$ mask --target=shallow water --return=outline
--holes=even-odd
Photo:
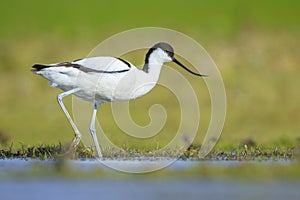
[[[269,181],[238,181],[234,179],[218,180],[214,179],[186,178],[174,178],[170,177],[162,179],[159,178],[147,179],[143,176],[134,176],[130,178],[115,178],[111,177],[101,178],[84,179],[74,178],[44,177],[30,176],[16,178],[6,177],[5,174],[7,171],[14,172],[24,172],[31,169],[35,164],[43,167],[50,166],[55,162],[48,160],[44,161],[36,160],[26,160],[15,159],[11,160],[0,160],[0,194],[1,199],[21,199],[25,200],[44,199],[42,200],[65,199],[79,200],[88,199],[120,199],[124,200],[139,199],[163,199],[167,200],[188,199],[233,199],[231,200],[240,199],[268,199],[272,200],[287,199],[299,199],[300,193],[300,181],[277,180]],[[232,161],[185,161],[179,160],[168,166],[168,170],[174,170],[179,172],[184,169],[198,165],[214,166],[231,166],[243,164],[246,162]],[[102,164],[95,160],[71,160],[66,162],[71,168],[81,171],[87,171],[99,168],[106,170],[110,170]],[[107,160],[108,163],[116,163],[129,166],[136,165],[146,165],[155,161],[119,160]],[[292,161],[268,161],[258,162],[254,161],[253,163],[271,165],[287,165]]]
[[[42,200],[65,199],[79,200],[88,199],[120,199],[124,200],[139,199],[151,200],[156,199],[172,200],[183,199],[195,200],[204,199],[229,199],[233,200],[238,199],[250,200],[257,199],[278,200],[286,199],[290,200],[295,199],[299,199],[299,192],[300,184],[291,182],[260,182],[256,183],[250,182],[237,182],[230,180],[202,180],[186,179],[180,180],[176,179],[152,180],[139,179],[119,180],[108,179],[90,180],[54,179],[28,179],[0,181],[0,186],[1,198],[6,200],[11,199],[44,199]]]
[[[145,166],[154,165],[158,163],[169,163],[165,168],[172,170],[179,170],[201,165],[210,166],[226,166],[239,165],[247,163],[263,165],[287,165],[293,161],[288,160],[284,160],[274,161],[270,160],[262,161],[228,161],[224,160],[214,161],[207,160],[207,161],[178,160],[166,159],[157,159],[155,160],[105,160],[100,162],[96,160],[68,160],[65,164],[77,170],[92,170],[100,168],[103,169],[108,169],[107,165],[108,166],[122,166],[125,168],[136,167],[136,168]],[[6,159],[4,160],[0,160],[0,173],[6,170],[19,171],[25,171],[31,169],[35,165],[43,165],[47,166],[52,165],[56,162],[52,160],[43,160],[45,161],[40,160],[28,159],[29,160],[21,159]]]

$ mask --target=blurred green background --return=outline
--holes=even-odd
[[[78,1],[45,1],[30,0],[26,1],[1,1],[0,13],[0,131],[2,140],[12,141],[16,145],[23,143],[29,145],[63,143],[69,142],[73,136],[72,130],[56,101],[56,95],[62,91],[49,87],[46,80],[33,75],[29,70],[34,63],[52,63],[72,60],[84,57],[101,41],[112,35],[132,28],[152,26],[170,28],[188,35],[198,41],[207,50],[218,66],[223,77],[228,99],[227,116],[223,132],[218,144],[231,145],[239,144],[249,138],[258,144],[277,145],[293,145],[300,141],[300,77],[300,13],[300,2],[295,0],[277,1],[247,1],[243,0],[213,1],[98,1],[94,0]],[[132,117],[141,125],[149,123],[148,108],[159,99],[161,104],[168,106],[167,111],[178,105],[176,101],[170,102],[171,95],[162,88],[158,87],[149,94],[130,103],[137,109],[131,109]],[[111,139],[120,145],[139,145],[140,143],[123,134],[114,123],[111,115],[110,105],[106,104],[99,109],[98,118],[103,124],[103,129],[108,132]],[[191,78],[191,82],[195,85],[201,108],[200,131],[194,143],[200,144],[207,128],[210,117],[209,97],[204,85],[197,86],[196,79]],[[176,130],[179,117],[177,110],[170,119],[160,135],[143,144],[157,145],[169,141]],[[70,97],[66,102],[70,108]]]

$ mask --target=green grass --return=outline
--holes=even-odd
[[[295,0],[283,1],[266,1],[262,2],[258,0],[249,1],[231,0],[225,3],[222,1],[198,1],[194,0],[187,3],[180,2],[160,1],[154,0],[145,6],[144,2],[134,0],[129,2],[119,1],[112,2],[108,1],[89,0],[84,3],[68,1],[55,1],[42,2],[35,0],[31,0],[24,2],[4,1],[0,9],[1,16],[0,23],[0,35],[7,37],[23,34],[26,36],[40,34],[48,36],[55,34],[73,38],[79,35],[88,37],[92,34],[96,34],[98,38],[109,35],[111,32],[126,30],[130,28],[142,26],[161,26],[176,29],[180,31],[191,32],[197,36],[198,32],[207,32],[211,34],[231,36],[243,29],[264,29],[278,30],[287,29],[290,31],[299,31],[298,23],[299,19],[298,11],[300,7],[300,3]]]
[[[199,159],[198,155],[200,148],[199,146],[190,146],[184,153],[180,153],[177,149],[166,149],[166,150],[157,152],[155,149],[139,148],[126,147],[121,150],[111,149],[103,149],[103,154],[105,159],[123,159],[154,158],[167,157],[185,160],[208,160],[212,161],[221,160],[231,161],[229,160],[248,161],[255,160],[253,161],[274,160],[274,161],[281,160],[299,160],[299,147],[268,147],[260,145],[256,146],[249,146],[245,144],[244,146],[233,146],[220,148],[219,146],[213,150],[204,158]],[[55,145],[48,145],[30,146],[22,145],[22,147],[17,149],[13,148],[13,143],[9,146],[3,146],[0,150],[0,159],[38,159],[42,160],[49,159],[91,159],[95,158],[96,153],[94,149],[80,145],[74,152],[67,147],[61,144]]]
[[[227,94],[227,116],[224,129],[219,142],[222,145],[238,144],[249,138],[261,145],[284,144],[295,145],[300,137],[300,128],[298,124],[300,117],[299,105],[300,97],[298,90],[299,80],[299,40],[295,36],[285,33],[278,34],[270,33],[243,32],[234,40],[224,40],[220,46],[219,41],[209,41],[209,51],[217,63],[223,76]],[[68,53],[70,43],[66,41],[60,45],[47,42],[47,46],[40,44],[46,39],[42,38],[35,38],[35,43],[28,39],[17,43],[6,41],[2,45],[6,53],[1,65],[6,67],[0,74],[0,104],[0,119],[1,123],[0,131],[7,134],[17,147],[20,142],[29,145],[63,143],[71,141],[73,134],[72,130],[56,101],[56,95],[61,91],[49,87],[47,81],[32,74],[29,70],[32,63],[47,62],[57,62],[63,60],[72,60],[85,55],[91,48],[86,45],[84,41],[76,42],[70,46],[75,50]],[[177,125],[180,119],[180,112],[177,101],[173,100],[173,94],[158,86],[146,96],[130,102],[130,109],[133,120],[140,125],[145,125],[149,123],[148,109],[154,104],[162,104],[168,112],[168,121],[158,136],[146,141],[135,140],[123,133],[115,123],[112,116],[110,104],[105,104],[99,108],[98,119],[108,137],[119,146],[125,145],[136,147],[150,146],[156,147],[158,142],[161,146],[170,140],[177,131]],[[210,102],[208,93],[202,80],[196,79],[181,71],[186,77],[190,79],[200,103],[201,113],[201,118],[199,131],[194,143],[200,146],[210,119]],[[65,100],[69,110],[71,107],[71,97]],[[21,55],[14,58],[15,52],[23,51]],[[84,133],[85,137],[89,137],[88,127]],[[92,104],[86,108],[92,112]],[[32,51],[26,51],[29,46]],[[48,40],[55,41],[54,37]],[[81,46],[77,50],[76,46]],[[249,34],[246,38],[245,34]],[[61,43],[62,39],[58,39]]]
[[[198,161],[198,165],[187,167],[183,169],[172,170],[168,168],[145,174],[135,175],[124,173],[119,173],[113,170],[106,170],[102,168],[96,168],[85,170],[75,168],[68,164],[67,159],[74,159],[87,160],[94,159],[94,152],[89,148],[84,148],[81,144],[74,154],[67,151],[67,147],[60,144],[56,145],[24,146],[16,150],[10,147],[5,147],[0,150],[0,159],[11,159],[46,160],[52,162],[34,162],[31,167],[21,171],[16,171],[8,169],[5,170],[5,177],[15,178],[52,177],[79,179],[96,179],[100,178],[119,179],[137,178],[160,179],[200,179],[225,179],[247,181],[298,180],[300,179],[299,167],[300,153],[300,146],[288,148],[284,147],[246,146],[217,147],[204,159],[199,160],[196,156],[200,147],[193,146],[177,159],[182,160],[188,159],[194,161]],[[121,152],[116,152],[104,150],[105,159],[136,159],[140,157],[149,156],[152,160],[155,155],[149,150],[128,148]],[[220,164],[214,164],[209,162],[220,160],[228,162],[228,165]],[[169,151],[163,156],[173,156],[174,151]],[[240,161],[232,165],[229,161]]]
[[[234,0],[224,3],[220,1],[205,2],[193,1],[189,3],[159,2],[159,7],[153,2],[146,7],[136,2],[110,2],[90,1],[83,4],[67,1],[55,1],[41,2],[34,0],[17,3],[13,1],[2,2],[0,10],[0,130],[8,144],[13,142],[12,153],[30,147],[36,149],[47,147],[60,142],[64,145],[72,140],[73,134],[72,130],[56,102],[56,95],[61,91],[49,87],[47,81],[30,73],[30,67],[35,63],[52,63],[84,57],[100,42],[111,35],[131,28],[147,26],[160,26],[177,30],[191,36],[204,46],[217,64],[223,77],[227,95],[227,116],[224,129],[216,148],[222,149],[227,146],[232,148],[243,147],[243,141],[250,139],[258,146],[277,148],[286,150],[299,144],[300,133],[299,118],[300,120],[299,65],[300,61],[299,18],[298,12],[300,5],[298,1],[273,2],[255,0],[250,2]],[[135,149],[154,149],[167,143],[174,137],[180,117],[180,112],[177,100],[171,101],[173,94],[160,87],[156,87],[151,93],[130,103],[132,118],[140,125],[149,124],[148,108],[154,104],[162,104],[168,112],[168,121],[158,136],[145,140],[134,139],[123,133],[114,122],[109,103],[99,108],[98,118],[106,134],[117,146]],[[180,71],[190,80],[199,99],[201,110],[201,118],[199,131],[193,145],[198,146],[202,143],[210,118],[210,101],[208,92],[203,81],[189,76],[184,71]],[[69,110],[71,107],[71,98],[65,100]],[[35,157],[44,157],[43,151]],[[84,135],[89,138],[88,128]],[[225,151],[216,149],[214,153]],[[133,63],[140,62],[137,58]],[[54,145],[52,151],[58,146]],[[89,111],[92,112],[92,104]]]

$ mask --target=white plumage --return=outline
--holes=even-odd
[[[32,71],[36,74],[40,75],[49,80],[52,87],[59,88],[66,92],[58,95],[58,101],[66,116],[70,122],[75,132],[75,136],[71,145],[72,149],[76,148],[81,139],[81,135],[65,107],[62,101],[63,97],[72,94],[94,104],[94,109],[90,129],[94,142],[97,151],[98,157],[102,158],[102,153],[96,136],[95,123],[96,114],[98,106],[104,102],[127,101],[141,96],[149,92],[156,84],[158,80],[161,68],[165,62],[174,62],[193,74],[199,76],[204,76],[202,75],[191,71],[177,60],[174,57],[174,50],[169,44],[161,42],[156,44],[150,49],[146,55],[144,66],[142,70],[138,69],[129,62],[119,58],[111,57],[94,57],[81,59],[71,62],[67,62],[45,65],[37,64],[32,67]]]

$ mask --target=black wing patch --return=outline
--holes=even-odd
[[[87,73],[92,73],[90,72],[95,73],[120,73],[125,72],[130,70],[128,69],[127,69],[115,71],[98,70],[85,67],[81,65],[69,62],[63,62],[56,65],[57,66],[71,67],[76,68],[81,71]]]
[[[36,71],[43,70],[41,69],[52,67],[72,67],[77,69],[83,72],[88,73],[109,73],[113,74],[114,73],[121,73],[126,72],[130,70],[130,64],[126,61],[122,59],[118,58],[120,60],[126,64],[129,68],[127,69],[122,70],[114,71],[98,70],[85,67],[81,65],[70,62],[62,62],[55,65],[49,65],[35,64],[35,65],[31,67]]]
[[[76,62],[84,59],[85,58],[79,58],[81,59],[77,59],[72,62]]]
[[[131,67],[130,63],[125,60],[121,58],[116,58],[126,64],[130,69]]]
[[[32,70],[35,71],[39,71],[45,68],[51,67],[50,66],[41,64],[36,64],[32,66]]]
[[[113,71],[97,70],[93,69],[82,66],[75,66],[75,68],[79,69],[79,70],[84,72],[87,73],[93,72],[96,73],[120,73],[129,71],[130,69],[119,70],[117,71]]]

